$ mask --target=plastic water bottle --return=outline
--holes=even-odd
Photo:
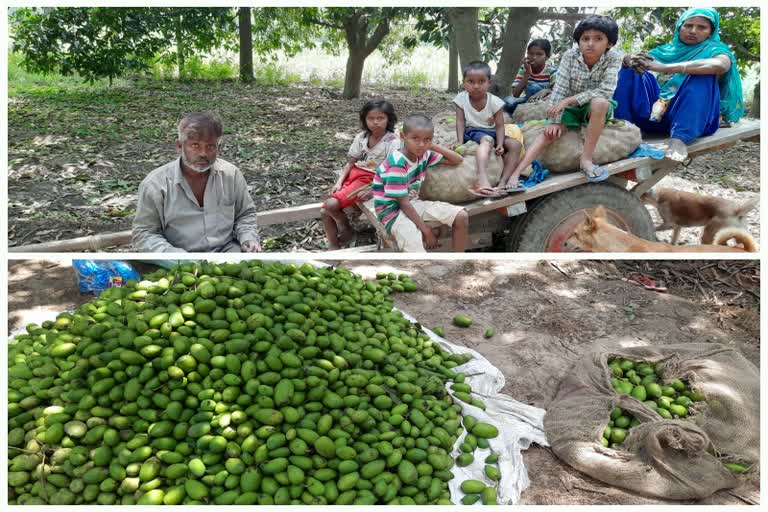
[[[668,101],[663,99],[659,99],[653,104],[650,116],[649,115],[649,120],[653,122],[659,122],[663,116],[666,110],[668,105]]]

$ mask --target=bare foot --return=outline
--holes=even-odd
[[[490,183],[487,179],[479,179],[475,181],[475,183],[473,189],[476,190],[490,189],[493,188]]]
[[[327,250],[330,251],[340,250],[341,249],[340,245],[336,244],[328,243],[327,246]]]
[[[490,187],[486,187],[481,189],[469,189],[470,193],[476,196],[485,198],[490,197],[497,197],[497,189]]]
[[[688,152],[686,144],[679,139],[675,138],[671,138],[669,141],[667,150],[665,154],[668,158],[674,161],[681,162],[685,161],[688,156]]]
[[[584,170],[585,169],[591,169],[595,167],[595,163],[591,160],[583,159],[584,158],[580,159],[580,169]]]

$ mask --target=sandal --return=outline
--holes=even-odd
[[[597,164],[589,170],[585,169],[580,169],[581,172],[584,173],[589,183],[590,182],[599,182],[603,181],[609,177],[608,169]],[[594,173],[599,170],[599,175]]]
[[[527,188],[523,183],[519,182],[516,186],[511,186],[507,185],[502,189],[505,194],[520,192],[527,190]]]

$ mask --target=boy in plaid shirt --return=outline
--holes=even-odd
[[[612,98],[616,87],[622,63],[622,54],[609,50],[616,44],[618,37],[618,24],[609,16],[591,15],[580,22],[574,32],[574,38],[579,47],[568,50],[563,56],[559,65],[554,90],[550,96],[549,123],[540,137],[529,148],[515,171],[514,178],[536,159],[546,147],[561,136],[564,128],[577,130],[587,123],[584,147],[580,160],[580,169],[590,182],[602,181],[608,177],[608,171],[592,161],[594,149],[608,119],[612,118],[616,103]]]

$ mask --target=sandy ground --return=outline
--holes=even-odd
[[[722,343],[736,348],[759,366],[759,304],[755,298],[752,305],[734,299],[702,300],[698,292],[669,284],[669,293],[651,292],[621,281],[612,263],[592,262],[437,261],[356,261],[336,262],[368,278],[381,271],[410,273],[420,288],[413,294],[396,294],[395,305],[429,327],[444,327],[447,340],[476,349],[502,371],[507,381],[503,392],[521,401],[545,408],[574,362],[598,339],[641,339],[653,344],[700,342]],[[54,318],[58,312],[78,306],[92,297],[80,294],[69,262],[32,261],[9,262],[9,333],[29,323]],[[560,462],[549,449],[534,445],[523,454],[532,484],[522,495],[522,504],[649,504],[678,503],[646,498],[599,482]],[[689,503],[729,505],[759,502],[759,471],[742,477],[742,487],[729,491],[721,491],[706,499]],[[450,319],[459,314],[471,315],[475,322],[468,330],[453,326]],[[642,262],[646,271],[664,273],[664,262]],[[490,339],[484,339],[483,332],[492,325],[497,333]],[[694,264],[703,266],[712,264],[703,260]]]

